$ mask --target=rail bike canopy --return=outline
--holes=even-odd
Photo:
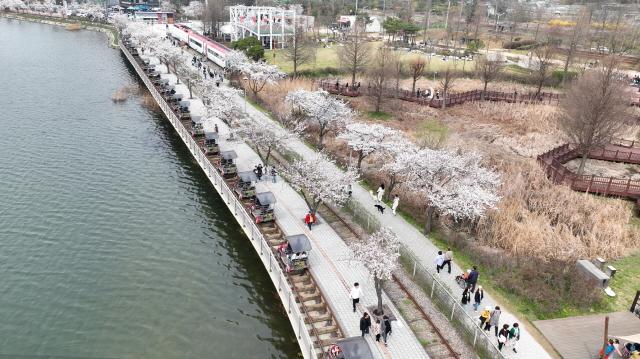
[[[372,359],[374,358],[369,346],[364,338],[360,337],[345,338],[347,339],[338,340],[335,345],[340,349],[335,353],[330,353],[330,358],[335,359]]]
[[[205,131],[205,140],[207,144],[213,144],[217,143],[219,136],[219,135],[217,132],[213,131]]]
[[[312,250],[312,247],[308,237],[304,234],[298,234],[296,235],[287,236],[285,239],[287,241],[290,248],[293,253],[308,252]]]
[[[256,193],[256,203],[262,206],[269,206],[276,203],[276,199],[272,192],[263,192],[259,193]]]
[[[231,150],[227,150],[229,151],[224,151],[220,152],[220,155],[223,160],[231,161],[237,158],[238,157],[235,151]]]
[[[247,183],[256,182],[257,180],[257,175],[252,171],[242,171],[244,172],[240,172],[237,174],[241,182]]]

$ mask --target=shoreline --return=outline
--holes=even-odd
[[[50,16],[30,13],[21,13],[4,11],[0,11],[0,17],[11,19],[20,20],[51,25],[56,26],[65,27],[72,24],[77,24],[81,25],[80,30],[88,30],[102,32],[108,37],[108,46],[115,49],[119,48],[119,38],[114,27],[110,25],[93,23],[85,21]]]

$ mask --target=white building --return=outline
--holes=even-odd
[[[306,31],[310,29],[314,26],[314,18],[310,16],[299,15],[296,10],[289,10],[282,8],[273,7],[251,6],[238,5],[229,7],[230,15],[230,24],[233,29],[231,36],[233,41],[247,37],[253,36],[258,38],[264,47],[271,49],[285,46],[288,37],[292,36],[298,31]]]

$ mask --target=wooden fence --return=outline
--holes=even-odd
[[[628,197],[640,202],[640,181],[627,179],[589,175],[578,175],[567,169],[563,164],[564,163],[580,156],[580,151],[574,146],[569,144],[565,144],[543,154],[537,157],[538,163],[543,167],[548,178],[557,184],[566,184],[573,190],[599,194]],[[589,158],[593,158],[590,153]]]
[[[445,107],[456,105],[471,101],[497,101],[513,103],[539,103],[558,104],[560,95],[548,92],[520,94],[516,92],[509,93],[505,92],[475,90],[459,93],[452,94],[443,99],[439,97],[432,97],[416,96],[415,92],[405,89],[383,88],[383,97],[396,98],[417,103],[435,108],[442,108],[444,103]],[[338,83],[320,82],[318,86],[329,93],[352,97],[357,97],[363,95],[367,95],[372,96],[376,95],[377,90],[369,85],[365,86],[348,86]]]

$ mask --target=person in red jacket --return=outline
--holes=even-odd
[[[305,222],[308,226],[309,230],[311,230],[312,224],[314,224],[316,220],[315,217],[315,215],[311,212],[313,211],[309,211],[307,215],[305,217]]]

